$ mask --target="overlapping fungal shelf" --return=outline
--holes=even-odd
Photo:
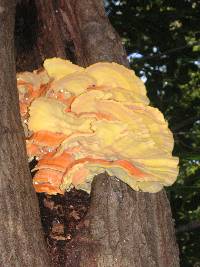
[[[110,175],[116,177],[126,183],[134,190],[148,192],[157,192],[165,186],[169,186],[175,182],[178,171],[178,159],[172,156],[173,142],[173,137],[161,112],[157,109],[149,106],[149,102],[144,84],[132,71],[116,63],[97,63],[85,68],[73,64],[69,61],[58,58],[51,58],[44,61],[44,69],[39,71],[19,73],[17,77],[21,115],[26,137],[27,149],[28,156],[30,160],[35,156],[39,161],[35,168],[36,172],[33,182],[36,191],[51,194],[63,193],[73,187],[90,192],[91,184],[94,176],[105,171]]]

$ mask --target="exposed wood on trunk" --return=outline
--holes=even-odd
[[[38,206],[38,202],[32,184],[32,180],[28,166],[23,132],[19,112],[18,96],[16,86],[16,79],[14,53],[14,41],[13,41],[15,1],[9,0],[0,0],[0,60],[1,64],[0,71],[0,158],[0,247],[0,266],[5,267],[9,267],[13,266],[18,267],[26,266],[28,267],[32,266],[41,267],[50,266],[41,228]]]
[[[107,267],[179,267],[178,249],[176,243],[173,222],[170,208],[165,191],[155,194],[135,192],[126,185],[119,181],[104,174],[95,178],[92,191],[92,198],[90,210],[85,221],[85,233],[80,233],[76,240],[72,241],[66,248],[67,257],[66,266],[79,266],[86,267],[90,266]],[[68,56],[67,51],[74,52],[76,58],[75,62],[85,66],[98,61],[114,61],[126,65],[128,65],[123,47],[117,34],[110,24],[105,14],[103,6],[103,1],[97,0],[73,0],[69,1],[65,0],[59,1],[52,1],[54,4],[54,9],[47,13],[42,9],[44,13],[41,17],[46,20],[41,22],[41,27],[47,24],[47,20],[53,19],[56,12],[56,19],[54,29],[59,28],[60,38],[64,43],[69,45],[69,50],[65,49],[65,57],[73,59],[72,55]],[[34,47],[39,47],[40,54],[46,56],[45,47],[45,43],[41,42]],[[36,0],[37,5],[46,6],[47,1],[43,0]],[[52,56],[58,56],[58,51],[54,51]],[[60,53],[64,50],[60,49]]]

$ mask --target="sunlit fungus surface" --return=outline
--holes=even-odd
[[[172,156],[173,143],[173,137],[161,112],[157,109],[149,106],[149,102],[143,82],[130,70],[119,64],[103,62],[94,64],[86,68],[83,68],[73,64],[69,61],[58,58],[45,59],[43,70],[21,73],[17,74],[17,80],[22,121],[26,137],[27,151],[29,159],[37,158],[38,162],[34,170],[37,170],[33,180],[34,187],[37,192],[45,192],[49,194],[62,194],[73,187],[90,192],[92,180],[95,175],[105,172],[119,179],[130,186],[134,190],[154,193],[159,191],[165,186],[170,186],[175,182],[178,172],[178,159]]]

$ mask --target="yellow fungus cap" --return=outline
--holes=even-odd
[[[92,121],[96,119],[92,118],[87,118],[77,117],[74,113],[65,112],[66,105],[59,101],[59,100],[46,97],[41,97],[34,100],[29,109],[29,114],[28,127],[31,131],[35,132],[40,131],[44,131],[46,130],[55,133],[63,133],[68,136],[74,132],[91,132],[90,126]]]
[[[149,101],[146,95],[146,89],[143,82],[136,76],[134,71],[130,70],[123,66],[116,63],[113,63],[101,62],[92,65],[87,68],[86,69],[87,72],[97,80],[97,86],[105,86],[109,88],[116,88],[118,87],[123,88],[122,91],[125,89],[143,97],[143,103],[148,105]]]
[[[59,92],[60,91],[69,93],[77,96],[86,91],[86,89],[92,86],[95,86],[96,84],[96,79],[91,76],[84,71],[80,71],[82,72],[77,72],[67,75],[60,79],[53,82],[52,82],[50,90],[51,89],[55,91],[55,92]]]
[[[134,190],[154,193],[159,191],[165,186],[169,186],[174,183],[178,174],[178,158],[171,156],[174,144],[173,136],[162,114],[159,110],[148,105],[149,101],[146,95],[146,90],[144,85],[134,72],[118,64],[105,62],[94,64],[85,69],[73,64],[69,61],[57,58],[45,60],[44,67],[48,76],[45,83],[43,78],[37,76],[39,72],[19,74],[18,87],[20,95],[20,107],[24,126],[29,132],[27,139],[27,149],[29,157],[37,156],[39,161],[35,169],[38,170],[33,181],[36,192],[45,192],[49,194],[63,193],[73,187],[90,192],[92,180],[95,175],[105,172],[121,180]]]
[[[67,75],[74,73],[74,72],[84,70],[84,68],[78,66],[70,62],[70,61],[59,58],[54,58],[56,57],[48,59],[45,60],[43,65],[49,76],[54,79],[57,80]]]

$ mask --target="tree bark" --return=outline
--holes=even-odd
[[[14,55],[14,28],[15,6],[15,1],[11,0],[0,0],[0,60],[1,64],[0,71],[0,161],[0,250],[0,266],[5,267],[13,267],[32,266],[41,267],[50,266],[41,228],[38,206],[38,202],[32,184],[32,180],[28,166],[23,132],[19,112],[18,96],[16,86],[15,60]]]
[[[89,222],[88,234],[88,239],[93,241],[91,247],[98,245],[98,249],[91,255],[91,251],[84,252],[80,258],[80,266],[88,267],[91,261],[95,260],[95,266],[110,267],[142,267],[146,266],[151,267],[174,267],[179,265],[178,249],[176,243],[172,217],[169,203],[164,191],[154,194],[135,192],[123,183],[105,175],[99,175],[93,182],[91,205],[87,218]],[[118,35],[110,24],[105,14],[103,5],[103,1],[95,0],[85,0],[79,1],[76,0],[72,1],[65,1],[65,5],[60,10],[63,20],[74,44],[76,57],[78,63],[84,66],[100,61],[113,61],[121,64],[128,65],[125,53]]]
[[[110,24],[105,14],[102,1],[79,1],[72,0],[68,1],[60,0],[59,1],[39,0],[35,1],[25,0],[16,7],[19,15],[16,19],[18,26],[18,31],[15,35],[16,39],[17,58],[16,63],[17,67],[17,71],[31,71],[36,68],[41,67],[45,58],[56,57],[67,58],[75,63],[85,66],[101,61],[114,61],[128,66],[128,62],[126,58],[126,54],[119,37]]]
[[[95,177],[92,187],[91,207],[85,221],[85,232],[80,234],[76,239],[67,245],[66,249],[67,257],[66,266],[77,266],[86,267],[90,266],[109,267],[178,267],[179,263],[178,250],[176,242],[172,217],[169,203],[165,191],[155,194],[135,192],[125,184],[105,174]],[[103,1],[97,0],[62,0],[58,1],[36,0],[35,2],[37,13],[40,17],[40,25],[43,29],[44,36],[39,36],[34,46],[40,58],[47,55],[45,45],[47,44],[38,40],[44,38],[57,28],[59,28],[59,38],[69,49],[67,50],[65,45],[65,56],[71,59],[75,58],[74,62],[84,66],[100,61],[116,62],[128,66],[125,52],[118,35],[109,22],[104,10]],[[64,51],[61,45],[59,50],[53,50],[51,56],[57,56]],[[46,12],[44,8],[48,2],[51,7],[51,11]],[[54,29],[49,26],[50,20],[54,21],[53,25]],[[50,42],[54,42],[52,38]],[[69,56],[67,51],[70,51]]]
[[[90,222],[88,231],[93,242],[92,247],[97,241],[101,248],[95,252],[95,257],[98,264],[95,266],[109,267],[107,266],[122,267],[143,267],[147,266],[154,267],[172,267],[179,266],[178,251],[175,238],[174,231],[169,202],[164,191],[154,194],[135,192],[123,183],[113,178],[108,179],[105,175],[96,176],[93,186],[91,207],[87,217]],[[87,267],[87,258],[84,254],[84,260],[80,259],[83,264],[79,265]]]

